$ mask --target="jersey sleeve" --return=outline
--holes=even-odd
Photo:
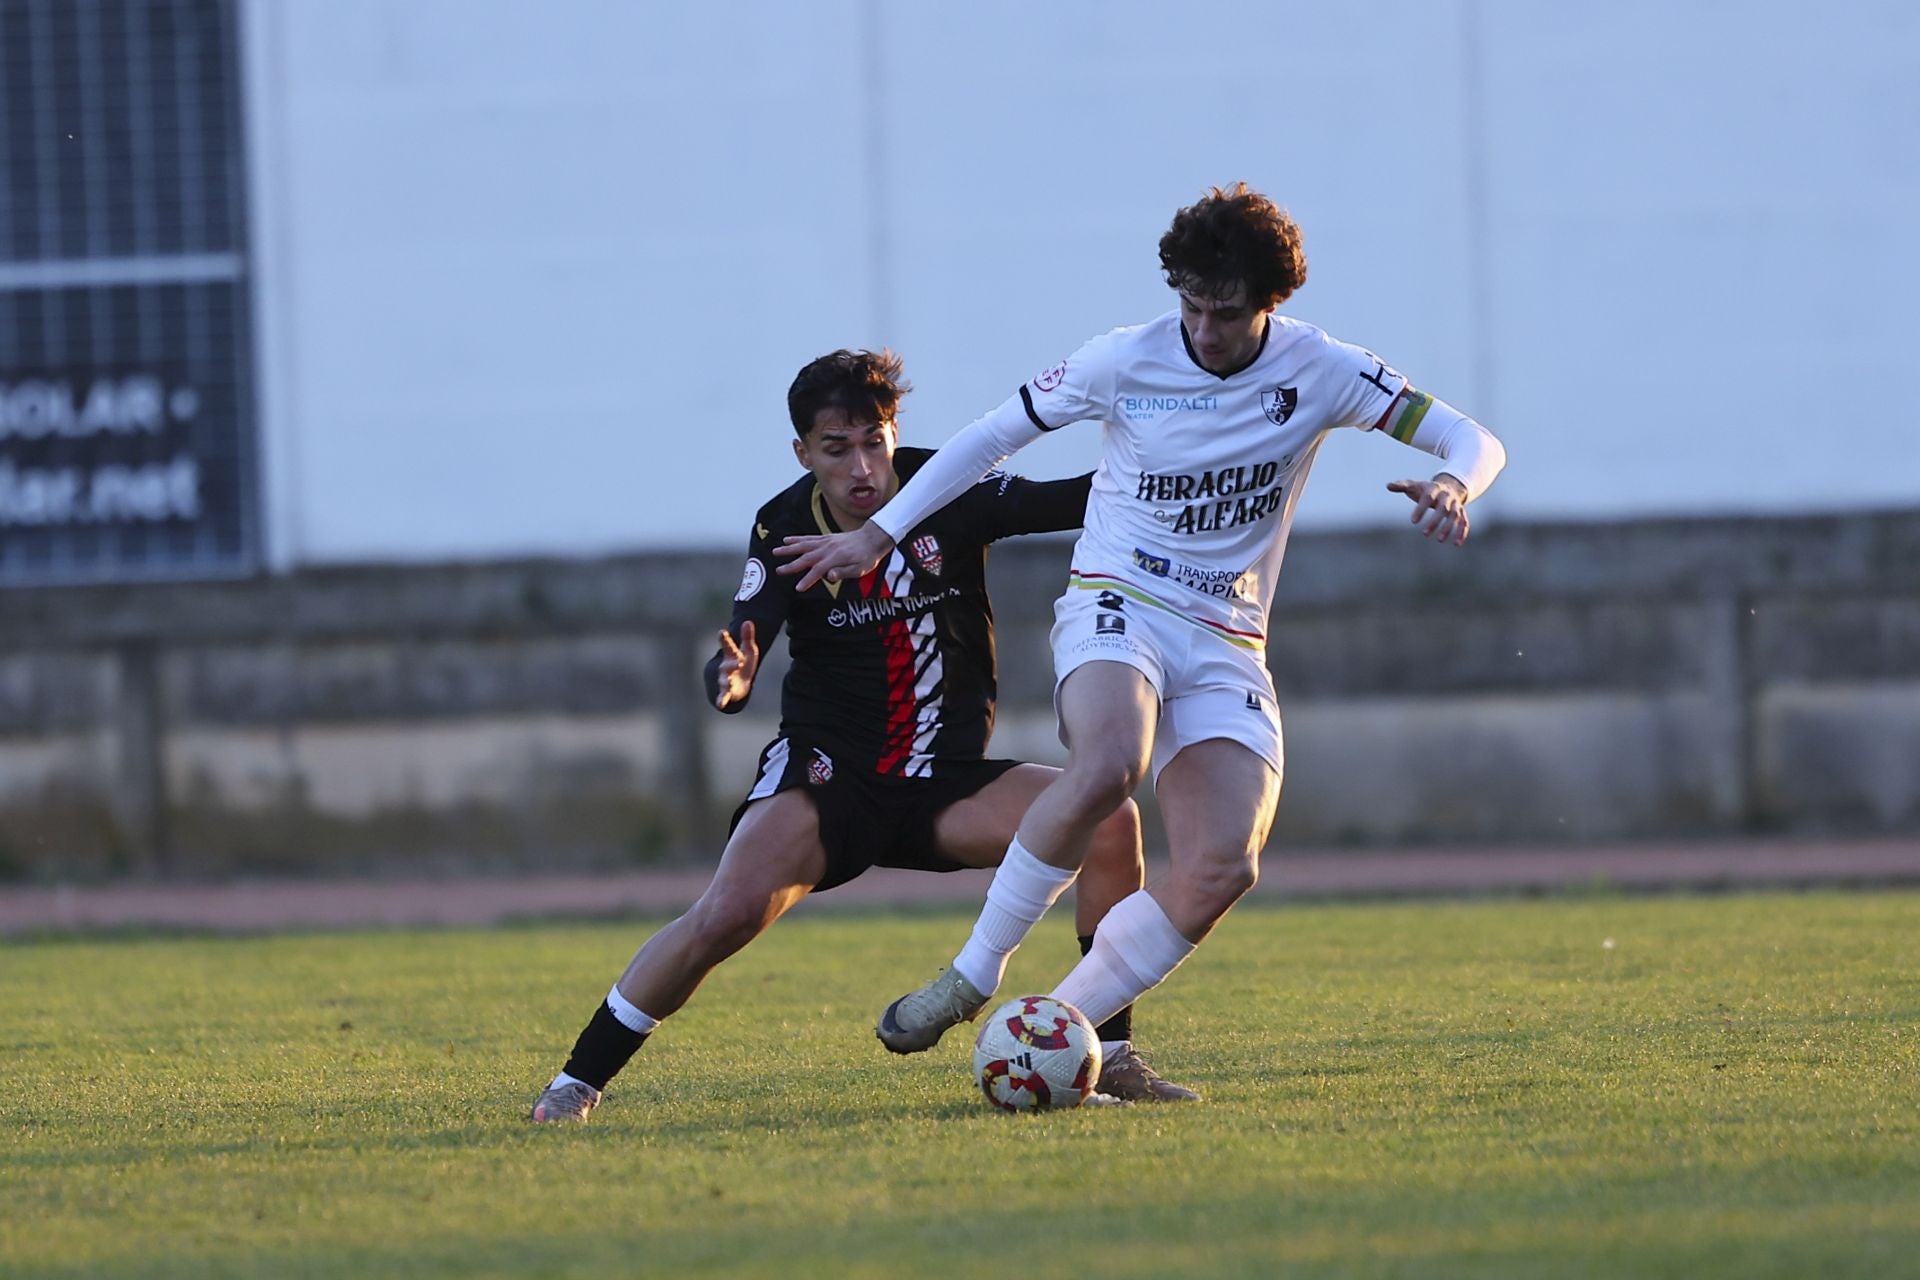
[[[1040,435],[1077,420],[1110,418],[1114,395],[1114,349],[1119,330],[1088,341],[1072,356],[1021,385],[1016,395],[957,433],[872,519],[896,543],[923,519],[964,494],[990,470]]]
[[[983,541],[992,541],[1011,536],[1078,529],[1083,524],[1092,478],[1091,472],[1065,480],[1037,481],[994,470],[962,500],[966,505],[964,513],[970,525],[978,530]]]
[[[1473,501],[1483,494],[1505,466],[1506,454],[1503,444],[1482,425],[1440,399],[1407,385],[1375,426],[1395,439],[1439,458],[1443,471],[1460,480],[1467,490],[1467,501]]]
[[[994,410],[971,423],[940,448],[870,520],[898,544],[910,530],[932,514],[965,495],[1011,453],[1038,438],[1038,433],[1020,408],[1016,399],[1011,397]]]
[[[1326,363],[1333,404],[1330,426],[1371,430],[1382,425],[1386,414],[1407,387],[1407,378],[1370,351],[1326,336],[1322,358]]]
[[[789,614],[794,593],[793,579],[771,572],[775,562],[770,551],[776,539],[766,509],[756,517],[739,586],[734,597],[728,632],[738,642],[748,621],[754,623],[756,643],[763,657],[777,638]],[[704,686],[709,706],[719,697],[719,670],[724,654],[718,646],[704,669]],[[734,714],[745,708],[751,697],[751,689],[748,696],[722,709],[724,714]]]
[[[1413,387],[1402,375],[1368,350],[1327,337],[1325,358],[1331,362],[1336,402],[1333,425],[1383,431],[1401,442],[1440,458],[1445,471],[1463,482],[1470,502],[1485,492],[1506,463],[1505,447],[1485,427],[1438,399]]]
[[[1027,414],[1037,429],[1046,433],[1077,421],[1111,419],[1115,395],[1115,350],[1118,340],[1118,330],[1088,340],[1073,355],[1041,372],[1021,387],[1018,393]]]

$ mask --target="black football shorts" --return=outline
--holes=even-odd
[[[964,866],[938,853],[935,842],[936,819],[950,805],[973,796],[1021,762],[1011,760],[941,761],[937,778],[910,778],[876,774],[852,765],[841,767],[827,744],[782,736],[762,751],[754,785],[731,817],[730,834],[754,802],[788,790],[804,789],[816,805],[827,870],[813,890],[818,893],[849,882],[873,866],[942,872],[961,870]]]

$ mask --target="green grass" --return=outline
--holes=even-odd
[[[811,916],[781,925],[720,971],[621,1078],[588,1128],[532,1128],[524,1110],[647,925],[217,940],[50,941],[0,946],[0,1276],[493,1275],[1101,1276],[1222,1275],[1773,1276],[1920,1275],[1920,895],[1884,893],[1242,909],[1140,1013],[1140,1039],[1167,1073],[1208,1093],[1205,1105],[1003,1117],[969,1092],[964,1035],[917,1059],[890,1059],[869,1031],[877,1007],[944,961],[971,916]],[[1074,955],[1064,921],[1049,921],[1016,959],[1007,990],[1046,988]]]

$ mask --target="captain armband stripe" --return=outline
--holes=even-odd
[[[1026,413],[1031,422],[1041,431],[1049,433],[1057,429],[1044,422],[1039,416],[1034,408],[1028,386],[1023,383],[1019,389],[1019,394]]]
[[[1410,444],[1418,428],[1435,402],[1432,396],[1408,386],[1389,408],[1380,425],[1396,440]]]

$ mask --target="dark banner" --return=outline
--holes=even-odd
[[[235,575],[259,565],[258,508],[239,124],[234,5],[217,0],[0,0],[0,287],[0,586]]]
[[[46,332],[51,308],[60,312],[59,330],[93,335],[63,360],[36,342],[0,370],[0,577],[16,582],[231,573],[253,566],[253,510],[245,390],[236,378],[236,284],[207,283],[0,294],[0,326],[14,321],[17,335]]]

